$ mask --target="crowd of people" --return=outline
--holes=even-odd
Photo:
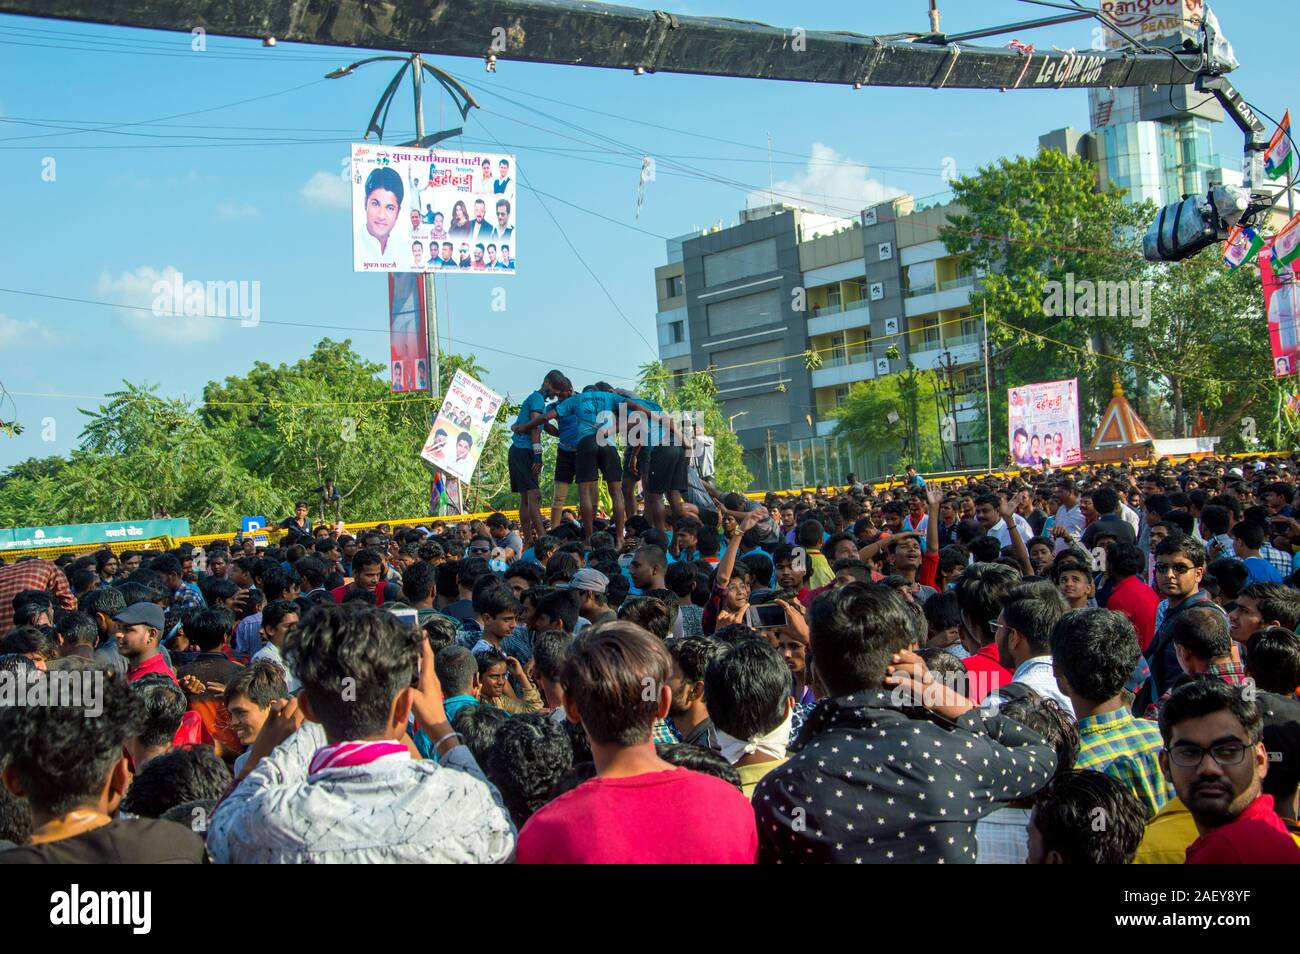
[[[0,862],[249,862],[1146,863],[1300,862],[1300,519],[1299,458],[1084,467],[928,482],[910,467],[902,480],[753,498],[717,489],[657,404],[599,386],[578,392],[559,374],[526,401],[512,432],[511,473],[520,513],[359,530],[287,519],[276,546],[245,538],[167,551],[101,552],[0,564]],[[540,431],[553,425],[566,452],[555,477],[580,484],[580,508],[541,514],[537,485]],[[643,415],[652,437],[622,456],[594,436],[600,412]],[[81,704],[33,703],[32,688],[72,673],[82,682]],[[593,484],[610,483],[612,514],[601,510]]]

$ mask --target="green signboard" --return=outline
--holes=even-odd
[[[132,541],[141,541],[164,536],[181,537],[190,535],[189,518],[69,525],[0,529],[0,552],[101,543],[124,543]]]

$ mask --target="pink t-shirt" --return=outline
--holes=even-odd
[[[549,803],[530,818],[519,833],[516,859],[520,864],[627,864],[752,864],[756,861],[757,843],[755,816],[750,802],[738,789],[718,778],[681,768],[623,778],[594,778]]]

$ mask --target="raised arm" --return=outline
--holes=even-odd
[[[1023,490],[1013,498],[1008,499],[999,509],[1007,526],[1013,555],[1021,567],[1022,576],[1029,576],[1034,575],[1027,547],[1020,533],[1016,519],[1016,505],[1027,492]]]

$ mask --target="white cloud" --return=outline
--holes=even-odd
[[[235,220],[255,217],[259,215],[259,211],[256,207],[249,204],[227,201],[219,204],[216,208],[216,217],[220,220]]]
[[[775,202],[802,206],[809,210],[841,218],[855,217],[858,211],[882,201],[903,194],[902,190],[889,186],[870,176],[867,165],[855,162],[823,143],[813,143],[809,160],[805,168],[789,178],[774,181]],[[773,199],[770,191],[761,189],[750,192],[746,200],[751,206],[772,204]]]
[[[125,324],[138,333],[153,340],[179,344],[190,344],[208,342],[216,339],[226,321],[220,318],[183,315],[183,300],[173,306],[172,300],[176,279],[180,277],[182,286],[200,276],[185,276],[170,264],[161,270],[146,265],[113,277],[107,272],[101,273],[96,286],[96,294],[123,306],[121,313]]]
[[[332,209],[347,209],[350,204],[350,192],[348,183],[337,173],[321,171],[315,173],[303,186],[300,191],[301,198],[309,204]]]
[[[11,318],[0,313],[0,348],[40,347],[55,344],[56,337],[52,330],[42,322],[34,320],[27,321]]]

